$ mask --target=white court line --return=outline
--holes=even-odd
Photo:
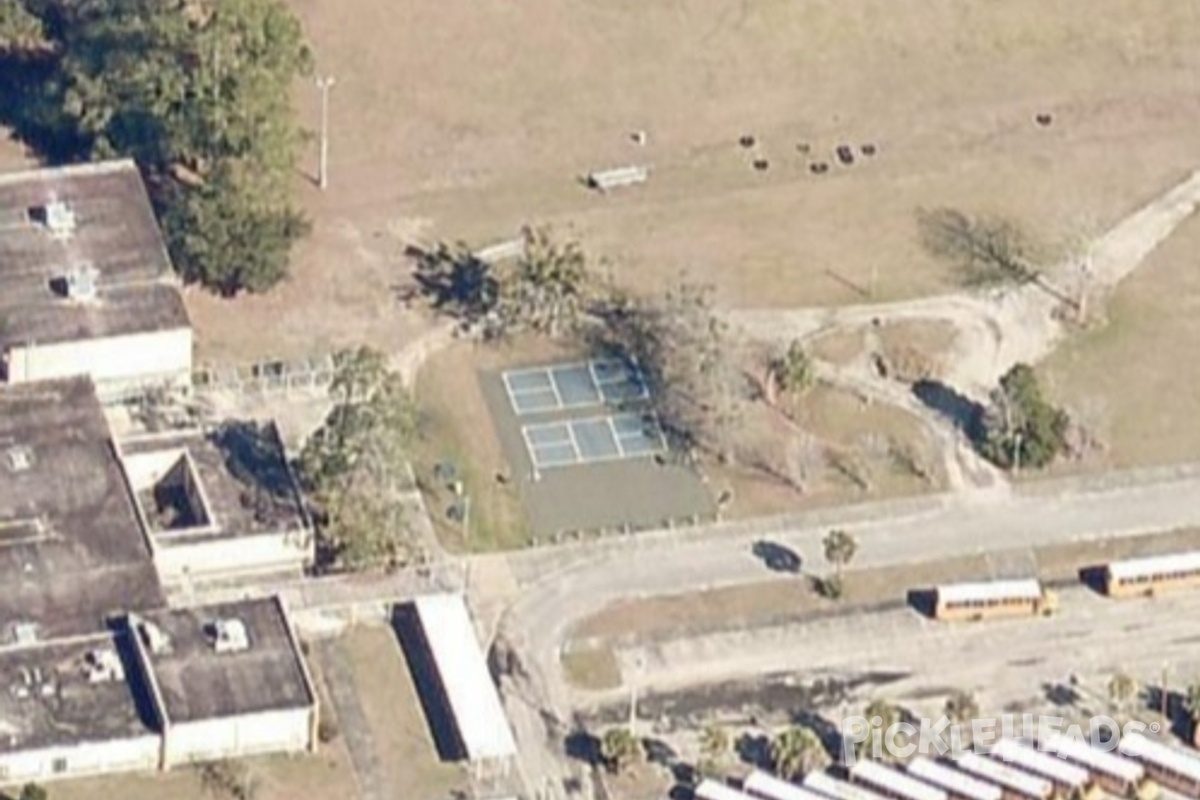
[[[615,415],[609,415],[606,419],[609,430],[618,449],[621,458],[625,459],[629,457],[627,454],[620,435],[617,431],[614,423]]]
[[[576,463],[588,463],[583,457],[576,438],[574,430],[574,426],[572,421],[567,421],[565,424],[570,437],[570,442],[575,453],[576,457]]]

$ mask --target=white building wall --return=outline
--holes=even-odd
[[[161,581],[170,582],[238,573],[243,574],[302,569],[313,562],[315,542],[312,533],[305,530],[294,530],[289,532],[218,538],[192,543],[170,541],[169,537],[159,537],[155,539],[154,558]]]
[[[101,742],[88,743],[0,754],[0,785],[30,781],[43,781],[109,772],[155,770],[158,766],[160,739],[157,735],[147,735],[139,737]]]
[[[111,383],[117,384],[170,382],[185,387],[191,383],[193,335],[189,327],[174,330],[42,345],[34,344],[11,348],[8,354],[8,379],[12,384],[87,374],[98,384]]]
[[[313,728],[311,724],[313,709],[300,708],[184,723],[171,723],[166,739],[166,764],[168,768],[188,764],[195,761],[205,761],[269,753],[289,753],[306,751],[310,748]]]

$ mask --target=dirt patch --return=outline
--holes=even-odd
[[[889,322],[876,329],[876,336],[879,343],[879,354],[888,371],[888,376],[906,383],[910,383],[938,376],[957,339],[956,328],[950,322],[935,320]]]
[[[806,342],[806,349],[811,357],[839,366],[844,366],[858,359],[865,353],[866,339],[862,328],[851,329],[836,329],[813,337]]]

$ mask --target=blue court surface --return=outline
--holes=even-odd
[[[643,376],[636,366],[614,359],[599,359],[586,362],[513,370],[503,373],[503,381],[513,410],[519,416],[645,400],[649,395]]]
[[[652,414],[626,413],[614,415],[561,421],[523,426],[522,431],[531,461],[537,470],[550,468],[652,456],[666,452],[667,446],[661,427]]]

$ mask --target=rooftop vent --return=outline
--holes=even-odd
[[[34,461],[33,452],[29,447],[23,446],[13,446],[7,449],[7,463],[10,471],[16,473],[28,471],[32,466]]]
[[[209,636],[215,651],[219,653],[230,653],[246,651],[249,647],[249,640],[246,628],[243,622],[238,619],[217,619],[208,626]]]
[[[84,672],[89,683],[98,683],[119,681],[124,680],[125,675],[123,666],[115,651],[108,649],[98,649],[87,652],[84,659]]]
[[[171,653],[171,644],[170,639],[158,626],[151,622],[142,620],[136,626],[142,640],[152,655],[165,655]]]
[[[19,622],[14,624],[13,629],[14,639],[18,645],[30,645],[38,642],[38,629],[36,624],[28,622]]]
[[[55,236],[66,236],[73,232],[76,226],[76,221],[74,213],[64,201],[53,200],[41,206],[36,206],[28,209],[28,216],[31,222],[43,225]]]
[[[98,272],[92,265],[82,265],[68,270],[64,277],[65,288],[68,299],[80,301],[87,301],[95,298]]]

